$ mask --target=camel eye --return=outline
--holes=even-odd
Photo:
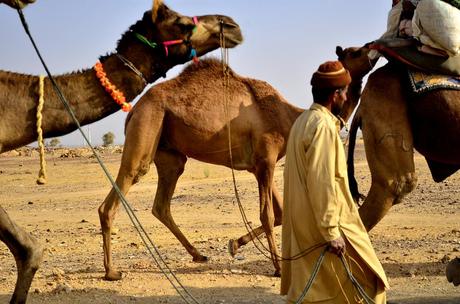
[[[195,24],[186,18],[185,18],[181,17],[183,18],[178,18],[175,23],[183,33],[187,33],[192,31],[195,27]]]
[[[182,24],[178,24],[178,25],[182,32],[187,33],[187,32],[191,32],[195,27],[195,25],[193,24],[186,24],[180,23]]]

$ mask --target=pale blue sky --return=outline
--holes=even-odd
[[[293,104],[303,107],[308,107],[312,101],[309,82],[311,75],[323,61],[336,59],[335,46],[358,46],[377,38],[383,33],[386,26],[386,17],[391,5],[391,0],[287,0],[281,1],[265,0],[170,0],[165,2],[173,9],[186,15],[223,14],[233,17],[241,26],[245,39],[242,45],[230,51],[230,64],[235,71],[242,75],[264,80],[272,85]],[[100,55],[113,51],[120,36],[151,7],[152,0],[39,0],[25,9],[25,15],[38,45],[53,74],[59,74],[92,67]],[[44,73],[43,69],[29,42],[19,21],[17,13],[4,5],[0,6],[0,69],[36,75]],[[103,134],[112,131],[116,136],[115,143],[123,143],[123,128],[126,114],[120,111],[115,114],[90,125],[92,142],[99,145]],[[83,145],[83,139],[78,132],[59,138],[64,145]],[[180,73],[182,67],[177,67],[167,73],[169,79]],[[214,51],[213,56],[220,56],[220,51]]]

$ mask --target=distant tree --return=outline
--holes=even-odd
[[[103,146],[106,147],[112,145],[114,142],[115,137],[114,133],[110,132],[109,132],[105,134],[104,134],[102,138],[103,142]]]
[[[60,142],[59,138],[54,138],[50,140],[48,144],[49,146],[53,148],[57,147],[60,143]]]

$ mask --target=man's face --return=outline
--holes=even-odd
[[[331,112],[335,115],[339,115],[342,109],[344,104],[347,99],[347,95],[348,86],[345,87],[341,89],[337,89],[334,94],[332,107],[331,109],[332,111]]]

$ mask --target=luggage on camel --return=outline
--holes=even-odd
[[[420,52],[443,57],[453,57],[460,54],[460,0],[404,0],[400,1],[395,1],[388,17],[387,30],[380,38],[386,40],[396,38],[400,38],[415,39],[420,42],[418,48]],[[378,52],[371,52],[369,57],[373,59],[378,57]]]
[[[444,51],[451,57],[456,56],[460,54],[460,9],[450,4],[453,3],[459,5],[459,1],[421,0],[416,7],[412,21],[412,28],[413,36],[424,45],[427,45],[435,49],[439,49]]]

